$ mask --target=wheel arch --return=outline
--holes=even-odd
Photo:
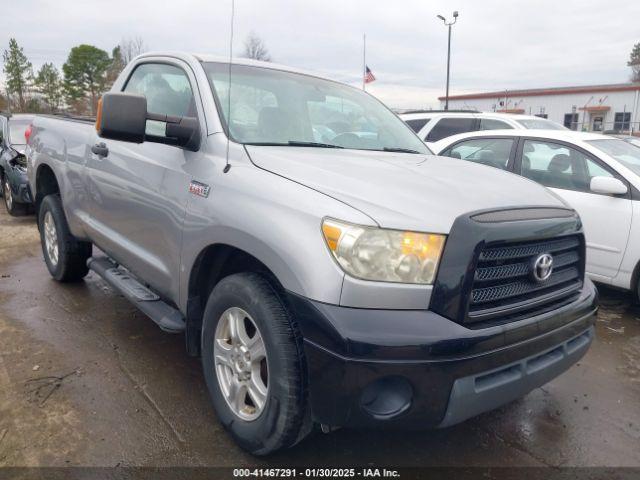
[[[186,315],[187,326],[186,331],[186,340],[188,353],[195,356],[199,354],[200,346],[200,333],[202,326],[202,319],[206,303],[213,288],[224,278],[233,274],[245,272],[252,272],[261,274],[272,284],[277,291],[284,292],[284,288],[274,271],[256,256],[238,247],[225,243],[218,243],[205,246],[196,257],[190,270],[187,286]]]
[[[34,201],[36,213],[37,215],[42,201],[48,194],[60,193],[60,186],[53,170],[48,164],[42,164],[37,167],[36,175],[35,196]]]
[[[633,271],[631,278],[630,289],[634,294],[634,295],[640,299],[640,292],[638,287],[638,283],[640,279],[640,259],[639,259],[636,264]]]

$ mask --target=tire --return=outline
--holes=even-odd
[[[16,202],[11,189],[9,183],[8,177],[5,175],[2,179],[2,194],[4,202],[3,202],[8,213],[12,216],[23,216],[27,214],[29,210],[29,206],[26,204]]]
[[[87,260],[91,257],[92,249],[92,243],[80,241],[71,234],[62,206],[60,194],[51,194],[44,198],[38,211],[38,223],[45,262],[52,277],[59,282],[70,282],[79,281],[88,274]]]
[[[241,273],[227,276],[217,284],[210,295],[204,312],[202,336],[202,361],[205,378],[214,408],[221,423],[243,449],[255,455],[267,455],[280,449],[290,447],[302,439],[307,433],[305,368],[301,336],[283,301],[271,283],[264,277],[255,273]],[[255,325],[255,332],[250,340],[254,340],[258,334],[262,337],[266,354],[267,374],[265,401],[261,409],[248,407],[239,413],[233,410],[225,395],[220,378],[239,377],[227,374],[234,371],[229,366],[213,358],[220,355],[214,344],[230,321],[223,314],[239,311],[243,318],[245,334]],[[245,403],[258,405],[247,390]],[[252,384],[256,371],[252,369],[251,380],[244,379],[245,384]],[[260,378],[264,380],[264,365],[260,364]],[[246,419],[247,415],[253,415],[257,418]]]

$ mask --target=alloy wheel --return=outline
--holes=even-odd
[[[7,208],[7,210],[11,210],[13,205],[13,201],[12,192],[9,184],[8,179],[5,179],[3,191],[4,198]]]
[[[234,414],[245,421],[252,421],[258,418],[263,411],[268,397],[269,385],[267,355],[263,338],[255,322],[247,312],[237,307],[232,307],[223,312],[216,327],[213,352],[216,377],[223,395],[228,405]]]
[[[57,265],[59,256],[57,232],[55,223],[52,215],[50,211],[46,211],[43,224],[44,230],[45,247],[49,260],[54,267]]]

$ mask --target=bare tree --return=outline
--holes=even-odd
[[[132,59],[148,50],[148,49],[144,41],[141,37],[136,36],[136,37],[127,38],[123,38],[118,46],[120,50],[119,52],[124,65],[127,65]]]
[[[631,82],[640,82],[640,41],[634,45],[634,46],[630,54],[629,60],[627,64],[632,70]]]
[[[247,37],[244,43],[245,49],[243,56],[247,58],[263,61],[270,62],[272,59],[266,46],[263,40],[252,31]]]

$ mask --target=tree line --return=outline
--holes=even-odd
[[[51,62],[44,63],[39,70],[34,71],[32,64],[14,37],[10,39],[8,48],[3,51],[3,69],[5,76],[5,92],[0,93],[0,109],[15,112],[50,113],[62,111],[80,115],[95,115],[98,99],[103,92],[108,90],[129,61],[146,50],[145,42],[140,37],[122,40],[112,51],[110,55],[105,51],[92,45],[82,44],[71,49],[61,71]]]
[[[79,115],[95,115],[99,98],[102,93],[110,89],[120,73],[131,60],[148,49],[141,38],[135,37],[122,40],[112,51],[110,55],[105,51],[92,45],[82,44],[71,49],[61,71],[51,62],[44,63],[35,73],[32,64],[14,37],[10,39],[8,48],[3,53],[6,92],[0,92],[0,111],[8,110],[13,112],[50,113],[62,111]],[[265,61],[271,61],[271,57],[267,48],[262,39],[251,31],[244,43],[244,57]]]

